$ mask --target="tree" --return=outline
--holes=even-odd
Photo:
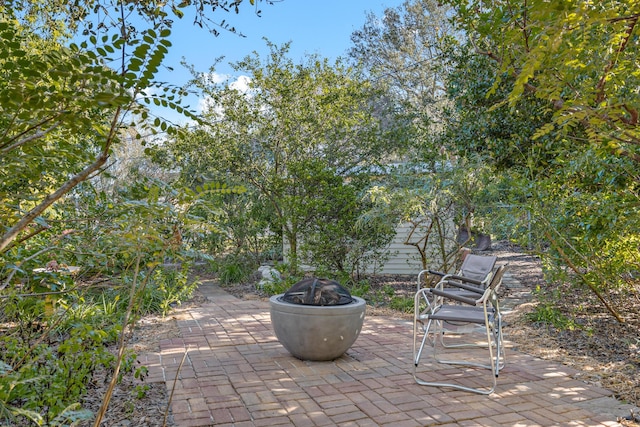
[[[195,22],[217,33],[212,14],[217,11],[238,10],[242,0],[229,1],[201,0],[174,5],[134,2],[124,5],[114,0],[83,2],[7,1],[0,12],[0,31],[3,72],[2,76],[0,121],[3,131],[0,135],[0,148],[3,160],[3,178],[0,190],[5,208],[0,212],[4,228],[0,237],[0,253],[5,252],[16,239],[23,241],[45,228],[26,229],[36,220],[44,222],[43,215],[47,209],[81,182],[100,172],[107,163],[113,145],[119,143],[120,131],[127,126],[151,132],[174,132],[174,128],[162,119],[150,117],[147,105],[153,104],[171,108],[190,117],[196,118],[180,105],[183,91],[153,80],[170,47],[172,17],[182,18],[185,10],[193,10]],[[70,36],[82,42],[67,43]],[[149,95],[148,88],[162,89]],[[236,31],[222,22],[220,26]]]
[[[0,93],[3,107],[0,119],[4,129],[0,141],[3,158],[1,193],[4,202],[3,223],[7,225],[0,240],[0,252],[4,252],[12,241],[54,202],[80,182],[87,179],[105,164],[112,144],[116,141],[121,111],[131,104],[132,98],[119,83],[119,77],[114,71],[101,67],[96,59],[74,47],[69,49],[51,42],[43,49],[38,47],[39,38],[35,35],[29,35],[12,21],[2,21],[0,27],[2,40],[3,84]],[[117,113],[109,123],[108,114],[115,109]]]
[[[371,194],[378,193],[375,213],[394,222],[402,220],[413,224],[413,231],[406,244],[415,247],[425,266],[435,262],[446,267],[450,264],[449,253],[457,253],[455,239],[457,227],[468,221],[485,191],[477,191],[487,184],[473,186],[476,198],[466,184],[477,181],[480,171],[486,169],[481,161],[471,160],[469,155],[476,149],[468,135],[449,130],[448,125],[462,114],[455,104],[458,99],[450,96],[452,85],[456,85],[456,70],[462,34],[450,21],[451,9],[433,0],[407,0],[399,7],[386,9],[382,18],[369,14],[364,26],[352,35],[353,46],[349,56],[363,63],[373,82],[389,89],[390,98],[406,116],[415,130],[410,155],[401,160],[410,167],[396,169],[381,181]],[[475,109],[469,108],[464,111],[471,115]]]
[[[267,42],[271,52],[265,61],[254,54],[233,65],[236,71],[248,74],[246,92],[229,82],[213,83],[206,73],[197,74],[195,83],[209,100],[209,107],[204,114],[206,125],[191,133],[189,139],[178,139],[174,149],[175,153],[187,153],[192,162],[205,163],[211,176],[230,176],[254,188],[271,204],[274,215],[273,230],[281,230],[290,246],[293,265],[298,263],[299,238],[320,224],[318,209],[335,209],[334,218],[340,217],[340,203],[350,204],[344,199],[340,202],[329,199],[331,186],[355,186],[359,174],[405,148],[408,138],[393,113],[391,106],[380,101],[383,94],[365,80],[357,68],[348,67],[339,59],[332,65],[317,56],[307,57],[304,63],[296,65],[286,57],[290,44],[279,47]],[[353,198],[358,193],[352,193],[348,198]]]
[[[17,325],[0,338],[0,419],[11,424],[24,416],[37,425],[68,425],[94,416],[79,404],[99,366],[113,375],[94,425],[100,425],[112,391],[131,356],[125,352],[128,329],[145,307],[145,288],[160,290],[150,301],[167,309],[172,295],[187,295],[186,271],[166,275],[158,267],[166,257],[182,250],[180,236],[171,225],[185,220],[197,194],[187,192],[179,195],[178,208],[160,196],[162,186],[138,184],[128,189],[136,200],[91,187],[91,178],[107,170],[117,148],[129,140],[124,134],[134,130],[151,135],[175,133],[173,125],[151,114],[147,105],[159,105],[196,118],[181,106],[182,90],[153,80],[169,51],[172,20],[193,11],[195,22],[216,31],[213,12],[237,10],[242,1],[200,0],[166,4],[161,2],[124,2],[113,0],[60,1],[8,0],[0,8],[0,280],[1,322]],[[54,258],[47,265],[48,253],[54,249],[61,258],[87,261],[82,265],[93,273],[107,273],[114,288],[128,290],[110,300],[109,292],[102,293],[103,315],[78,315],[95,295],[89,287],[80,290],[76,281],[63,274]],[[64,310],[47,309],[46,300],[67,304]],[[118,339],[118,354],[114,356],[105,346]],[[32,264],[51,267],[43,273],[34,272]]]
[[[427,162],[441,148],[434,143],[433,136],[441,131],[442,123],[442,111],[447,103],[446,93],[447,77],[450,65],[446,55],[458,36],[448,18],[448,8],[442,7],[436,0],[407,0],[399,7],[386,9],[382,18],[369,13],[363,27],[352,34],[351,38],[353,45],[349,52],[350,57],[363,64],[375,83],[387,87],[392,101],[410,118],[417,131],[413,146],[413,150],[422,150],[425,154],[420,157]]]
[[[637,64],[640,4],[637,0],[586,2],[557,0],[551,1],[535,0],[526,2],[509,0],[487,2],[450,0],[443,2],[455,8],[458,23],[467,34],[477,53],[492,59],[498,71],[493,88],[497,89],[504,77],[513,77],[514,83],[508,97],[502,100],[512,107],[529,92],[546,102],[548,110],[553,110],[553,120],[539,127],[537,138],[557,127],[569,133],[574,129],[583,126],[590,141],[597,142],[601,149],[640,162],[640,134],[638,118],[637,93],[640,77]]]
[[[592,290],[618,320],[623,321],[611,300],[614,296],[610,289],[632,290],[634,281],[627,274],[638,267],[638,249],[634,242],[638,240],[637,168],[640,143],[637,118],[638,56],[638,26],[640,4],[636,1],[579,2],[559,1],[471,1],[445,1],[456,9],[456,21],[467,35],[472,56],[470,64],[483,64],[482,68],[462,64],[455,97],[462,121],[457,121],[451,128],[451,135],[459,135],[463,147],[465,135],[481,137],[472,147],[487,157],[512,159],[502,163],[503,170],[523,185],[514,187],[520,194],[519,204],[534,214],[534,231],[540,244],[552,244],[547,254],[561,277],[581,284]]]

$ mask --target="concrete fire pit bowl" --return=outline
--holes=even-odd
[[[270,297],[270,309],[271,321],[276,335],[279,341],[293,356],[302,360],[317,361],[326,361],[338,358],[352,346],[361,331],[365,315],[366,303],[364,299],[357,297],[351,297],[353,301],[347,304],[319,306],[295,304],[283,300],[284,293]]]

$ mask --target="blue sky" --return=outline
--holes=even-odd
[[[218,56],[226,57],[216,68],[216,73],[231,74],[232,70],[227,63],[238,61],[255,51],[262,55],[267,53],[268,49],[263,37],[278,45],[291,41],[290,57],[296,63],[301,61],[305,54],[318,54],[331,60],[346,54],[351,45],[350,37],[353,31],[361,28],[369,11],[380,17],[384,9],[401,5],[404,0],[283,0],[270,5],[261,2],[257,5],[262,11],[261,16],[255,15],[255,8],[246,0],[241,5],[240,13],[223,13],[216,15],[219,19],[224,19],[247,37],[240,37],[227,31],[220,30],[220,35],[216,37],[201,29],[192,25],[192,18],[188,14],[174,27],[171,39],[173,45],[164,64],[172,66],[174,70],[161,72],[157,79],[176,85],[182,85],[190,79],[190,73],[179,64],[183,57],[187,63],[194,65],[198,71],[207,71]],[[188,99],[191,108],[196,108],[198,100]]]

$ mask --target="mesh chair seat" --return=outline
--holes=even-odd
[[[456,322],[465,323],[485,324],[486,316],[482,307],[475,307],[456,305],[442,305],[432,314],[428,316],[429,319],[452,323]],[[489,315],[493,316],[495,310],[491,309],[489,311]]]

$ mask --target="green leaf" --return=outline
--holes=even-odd
[[[179,9],[173,5],[171,7],[173,13],[180,19],[184,17],[184,13]]]
[[[0,375],[5,375],[12,371],[13,369],[11,366],[0,360]]]

